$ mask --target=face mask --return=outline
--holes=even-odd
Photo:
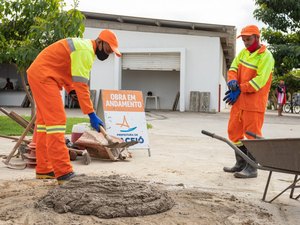
[[[109,56],[109,55],[105,53],[103,46],[103,41],[102,44],[102,50],[99,50],[98,46],[96,49],[96,52],[95,52],[97,56],[98,59],[102,61],[106,60]]]
[[[251,46],[247,47],[247,48],[250,53],[251,53],[257,50],[259,46],[259,43],[257,39],[256,38],[254,42]]]

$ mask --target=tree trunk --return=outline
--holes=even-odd
[[[22,85],[30,102],[31,106],[31,119],[35,114],[35,104],[33,99],[28,89],[27,90],[27,86],[25,80],[25,74],[26,74],[25,70],[21,70],[20,72],[22,83]]]

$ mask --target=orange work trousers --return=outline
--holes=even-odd
[[[241,140],[245,138],[250,139],[254,139],[253,137],[246,134],[245,132],[248,131],[252,132],[260,136],[262,136],[262,134],[261,130],[263,125],[264,119],[264,112],[245,111],[233,106],[230,112],[230,116],[228,126],[228,136],[231,141],[237,146],[241,146],[243,144],[238,140]]]
[[[45,173],[54,172],[56,178],[73,171],[69,156],[69,153],[65,143],[65,137],[66,117],[62,99],[60,92],[60,88],[54,80],[50,83],[41,83],[36,74],[28,74],[28,79],[30,86],[36,105],[36,158],[37,162],[36,171],[38,173]]]

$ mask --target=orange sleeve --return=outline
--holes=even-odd
[[[79,82],[74,82],[73,85],[76,92],[81,110],[84,114],[88,114],[94,112],[93,104],[92,103],[90,97],[89,87],[87,84]]]
[[[227,74],[227,82],[231,81],[232,80],[238,80],[237,77],[237,72],[233,70],[229,70]]]
[[[248,82],[245,82],[245,83],[238,85],[240,86],[241,92],[246,92],[251,93],[256,92],[258,91],[254,89],[252,85]]]
[[[71,92],[69,91],[75,90],[74,87],[74,85],[72,84],[70,85],[64,85],[64,87],[68,94],[69,93]]]

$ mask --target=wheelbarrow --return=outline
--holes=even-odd
[[[245,132],[249,135],[257,139],[247,140],[241,140],[241,141],[255,158],[256,162],[251,159],[229,140],[225,138],[204,130],[202,130],[202,134],[215,138],[224,142],[234,149],[234,151],[244,159],[248,163],[255,168],[263,170],[269,171],[269,175],[267,181],[264,191],[262,200],[269,203],[273,202],[276,199],[288,190],[290,189],[290,193],[289,198],[297,200],[300,198],[300,194],[294,197],[294,192],[295,188],[299,188],[300,186],[296,184],[300,181],[298,177],[300,174],[300,138],[289,138],[269,139],[265,139],[250,132]],[[287,187],[282,191],[270,200],[266,200],[267,193],[271,178],[273,172],[277,172],[282,173],[291,174],[295,175],[293,182]]]

